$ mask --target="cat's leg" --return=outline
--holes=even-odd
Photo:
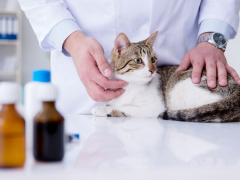
[[[111,113],[107,114],[108,117],[131,117],[131,116],[125,113],[118,110],[112,110]]]
[[[112,106],[97,106],[99,107],[94,107],[91,112],[92,112],[93,115],[98,116],[106,117],[108,113],[109,115],[111,113],[113,109],[112,110]]]
[[[109,106],[104,106],[94,107],[92,110],[92,114],[96,116],[100,116],[105,117],[107,116],[112,117],[128,117],[130,116],[126,114],[120,111],[119,112],[119,107],[116,107],[108,105]]]
[[[160,108],[159,106],[148,107],[144,106],[144,107],[139,106],[135,106],[127,105],[129,106],[113,107],[115,106],[96,107],[92,109],[92,114],[97,116],[101,116],[118,117],[158,117],[160,113],[162,113],[165,109],[164,107]]]
[[[162,112],[159,107],[148,107],[130,106],[121,106],[116,109],[112,109],[114,110],[107,116],[118,117],[158,117],[158,115]]]

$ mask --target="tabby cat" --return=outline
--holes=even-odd
[[[240,121],[240,86],[235,82],[233,78],[228,75],[228,84],[225,88],[218,85],[215,89],[210,89],[207,84],[206,75],[206,71],[203,71],[200,84],[193,84],[191,80],[192,71],[191,67],[189,70],[181,72],[176,72],[177,66],[169,66],[157,68],[157,57],[152,48],[157,36],[157,32],[156,32],[145,40],[137,43],[131,43],[126,35],[122,33],[117,36],[112,54],[112,60],[114,72],[114,78],[124,80],[130,83],[124,88],[126,90],[124,94],[117,98],[109,102],[108,106],[102,107],[96,107],[92,109],[92,114],[98,116],[129,117],[157,117],[169,120],[167,119],[182,121],[209,122],[225,122]]]

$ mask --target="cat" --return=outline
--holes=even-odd
[[[240,121],[240,85],[238,85],[230,75],[227,76],[228,84],[225,88],[218,85],[213,90],[207,86],[206,71],[203,70],[200,84],[195,84],[191,82],[192,68],[181,72],[176,72],[177,66],[168,66],[157,68],[157,57],[153,50],[153,45],[157,37],[158,32],[154,32],[150,37],[143,41],[136,43],[131,43],[128,38],[124,33],[120,33],[115,39],[114,48],[111,54],[115,79],[121,79],[130,83],[124,88],[125,92],[119,97],[110,101],[108,105],[103,107],[94,107],[92,110],[92,114],[98,116],[121,117],[143,117],[161,118],[167,120],[189,121],[196,122],[227,122]]]

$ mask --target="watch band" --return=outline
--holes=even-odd
[[[210,33],[206,34],[198,38],[197,43],[198,44],[202,42],[207,42],[213,45],[218,48],[223,50],[224,52],[226,49],[226,45],[228,44],[223,45],[225,46],[220,46],[216,44],[213,40],[213,38],[212,38],[215,33]]]
[[[209,33],[205,35],[198,38],[197,44],[201,43],[202,42],[208,42],[210,39],[212,33]]]

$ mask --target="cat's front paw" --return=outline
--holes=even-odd
[[[92,114],[96,116],[100,116],[104,117],[108,116],[108,113],[109,115],[112,111],[112,109],[108,107],[98,106],[100,107],[94,107],[92,110]]]
[[[123,112],[116,110],[112,110],[111,113],[110,113],[106,116],[111,117],[131,117],[129,115]]]

